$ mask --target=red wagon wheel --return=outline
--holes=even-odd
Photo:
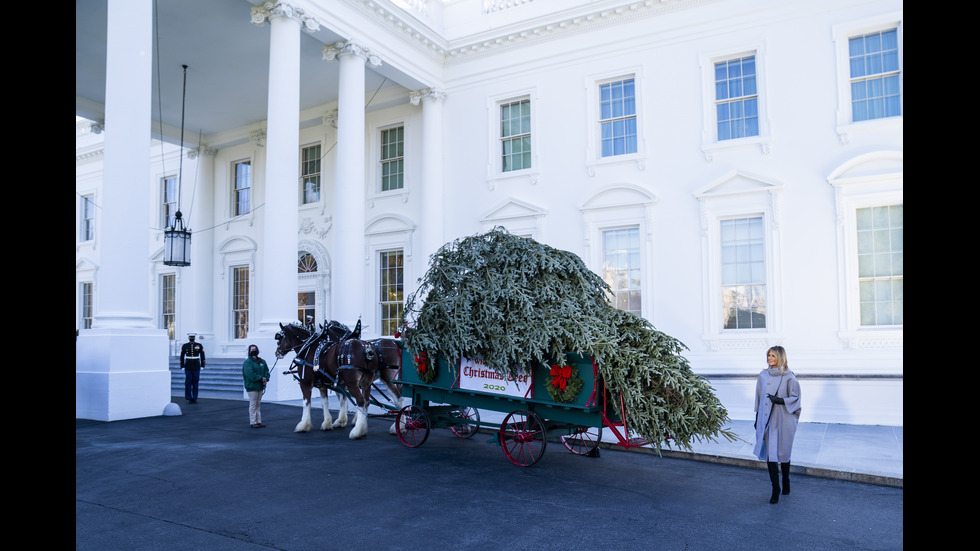
[[[566,448],[573,453],[580,455],[593,455],[601,439],[601,435],[602,427],[581,427],[569,435],[561,436],[561,441]]]
[[[450,429],[457,437],[466,439],[475,435],[478,430],[480,419],[479,409],[466,406],[453,412],[455,418],[460,419],[464,419],[474,421],[474,423],[463,423],[451,425]]]
[[[411,448],[420,446],[425,442],[430,432],[431,425],[428,414],[420,407],[416,405],[411,405],[405,407],[399,411],[395,421],[397,434],[402,443]]]
[[[545,426],[540,418],[532,412],[522,410],[518,410],[508,414],[501,426],[499,435],[501,447],[509,460],[519,466],[529,466],[534,464],[543,456],[547,443]]]

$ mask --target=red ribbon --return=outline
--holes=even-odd
[[[426,373],[427,369],[427,355],[424,351],[421,355],[414,356],[415,363],[417,364],[417,371],[421,374]]]
[[[551,384],[561,390],[565,390],[567,386],[567,382],[571,375],[571,366],[566,366],[560,367],[557,365],[553,365],[550,371],[550,375],[554,378]]]

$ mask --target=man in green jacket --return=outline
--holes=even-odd
[[[243,377],[245,389],[249,398],[249,411],[250,427],[255,428],[261,428],[267,426],[261,422],[260,404],[262,395],[270,376],[269,369],[265,360],[259,357],[259,348],[252,343],[248,348],[248,356],[243,365]]]

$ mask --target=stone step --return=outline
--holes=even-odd
[[[234,358],[208,358],[206,366],[201,372],[199,384],[199,395],[211,398],[243,399],[242,360]],[[171,373],[171,396],[184,396],[184,386],[185,376],[183,370],[179,366],[179,357],[171,357],[169,366]]]

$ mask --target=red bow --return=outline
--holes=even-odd
[[[571,366],[566,366],[560,367],[554,364],[551,368],[550,375],[554,378],[551,384],[561,390],[565,390],[567,386],[567,382],[571,375]]]
[[[424,352],[420,355],[416,355],[414,358],[417,365],[417,370],[420,374],[427,372],[427,353]]]

